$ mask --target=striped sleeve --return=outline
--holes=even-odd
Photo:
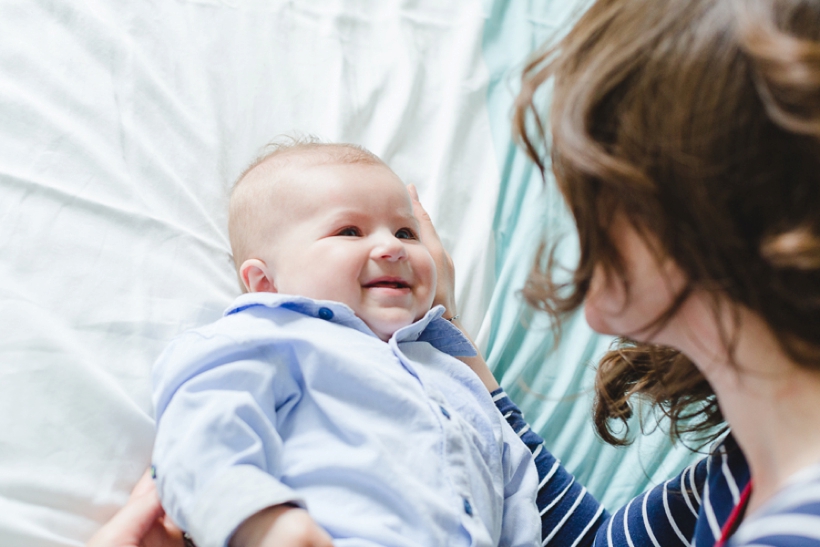
[[[500,388],[492,393],[495,404],[507,421],[533,453],[540,480],[537,501],[542,521],[542,545],[561,546],[631,547],[640,546],[663,547],[690,547],[701,504],[707,473],[707,459],[702,460],[685,469],[681,474],[639,496],[611,516],[561,464],[545,447],[540,436],[531,430],[520,410]]]
[[[694,546],[693,538],[703,495],[703,486],[706,482],[707,460],[704,459],[687,468],[679,475],[645,492],[614,513],[596,539],[596,547],[633,546],[670,547],[690,547]]]
[[[592,545],[596,531],[600,528],[607,516],[605,509],[561,464],[544,446],[542,438],[530,429],[521,412],[501,388],[492,393],[495,404],[506,420],[533,454],[539,477],[539,486],[536,500],[541,517],[543,546],[579,547]]]

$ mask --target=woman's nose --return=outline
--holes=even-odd
[[[371,254],[373,258],[384,260],[393,261],[403,260],[407,256],[405,247],[402,241],[391,234],[379,235]]]

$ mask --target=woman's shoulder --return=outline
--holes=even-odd
[[[748,545],[793,546],[799,545],[803,547],[816,546],[820,547],[820,462],[795,474],[786,486],[755,514],[749,516],[733,537],[730,546],[737,547]]]

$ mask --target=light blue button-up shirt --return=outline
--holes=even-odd
[[[381,341],[349,307],[339,303],[271,293],[254,293],[240,296],[218,322],[180,335],[161,356],[154,369],[154,400],[158,422],[154,458],[158,487],[166,512],[203,547],[224,547],[239,524],[263,508],[289,501],[305,506],[315,521],[328,531],[337,546],[527,546],[539,544],[540,523],[535,503],[537,477],[530,453],[497,410],[477,375],[452,355],[474,354],[473,348],[456,327],[441,318],[443,307],[434,308],[418,321],[397,331],[388,342]]]

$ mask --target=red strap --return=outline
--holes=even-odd
[[[721,537],[714,547],[724,547],[725,544],[734,532],[739,524],[739,521],[748,503],[752,490],[752,482],[751,478],[749,482],[745,487],[741,494],[738,504],[734,507],[722,529],[721,533]]]

